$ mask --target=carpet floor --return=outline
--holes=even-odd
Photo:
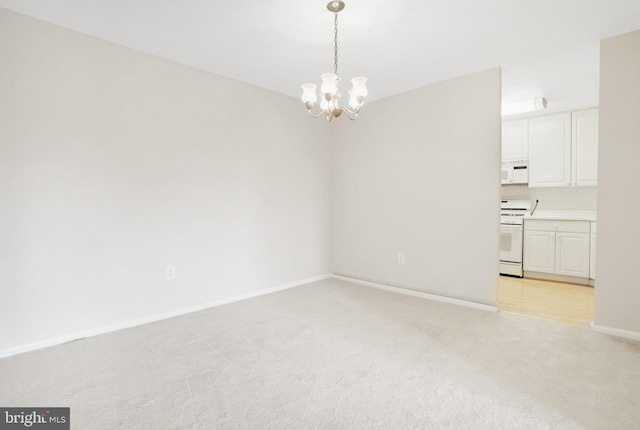
[[[588,328],[503,312],[493,313],[404,295],[332,279],[311,284],[162,321],[7,358],[0,360],[0,407],[71,407],[71,429],[487,429],[640,429],[640,343],[593,332]]]

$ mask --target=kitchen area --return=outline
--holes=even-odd
[[[503,118],[502,129],[502,163],[499,308],[510,310],[574,322],[589,323],[593,312],[593,289],[595,285],[598,131],[598,107],[590,107],[585,109],[517,117],[513,119]]]

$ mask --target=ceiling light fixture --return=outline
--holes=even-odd
[[[325,115],[328,122],[335,117],[339,117],[344,111],[348,118],[355,121],[364,102],[364,99],[368,93],[366,86],[367,77],[356,77],[351,80],[353,86],[349,93],[349,107],[344,106],[340,107],[339,101],[341,94],[338,88],[338,84],[340,80],[338,73],[338,12],[344,9],[345,5],[344,1],[332,1],[327,4],[327,9],[334,13],[334,73],[324,73],[321,75],[322,83],[320,90],[320,112],[315,114],[311,111],[317,100],[316,85],[311,83],[306,83],[302,85],[303,92],[302,99],[310,115],[315,118]]]
[[[541,110],[547,109],[547,100],[543,97],[539,97],[533,99],[515,103],[504,105],[502,107],[502,116],[509,116],[524,113],[535,112]]]

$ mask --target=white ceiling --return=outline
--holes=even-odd
[[[547,97],[550,110],[556,111],[598,105],[599,40],[640,28],[640,0],[345,0],[347,7],[339,14],[340,56],[340,74],[345,81],[361,74],[369,78],[369,100],[378,99],[450,78],[498,66],[503,67],[503,102],[514,102],[541,95]],[[300,96],[302,82],[319,82],[319,73],[333,70],[333,14],[326,10],[327,0],[187,0],[0,0],[0,6],[135,49],[296,97]]]

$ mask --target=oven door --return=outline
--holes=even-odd
[[[523,225],[501,224],[500,229],[500,261],[516,263],[522,263]]]

